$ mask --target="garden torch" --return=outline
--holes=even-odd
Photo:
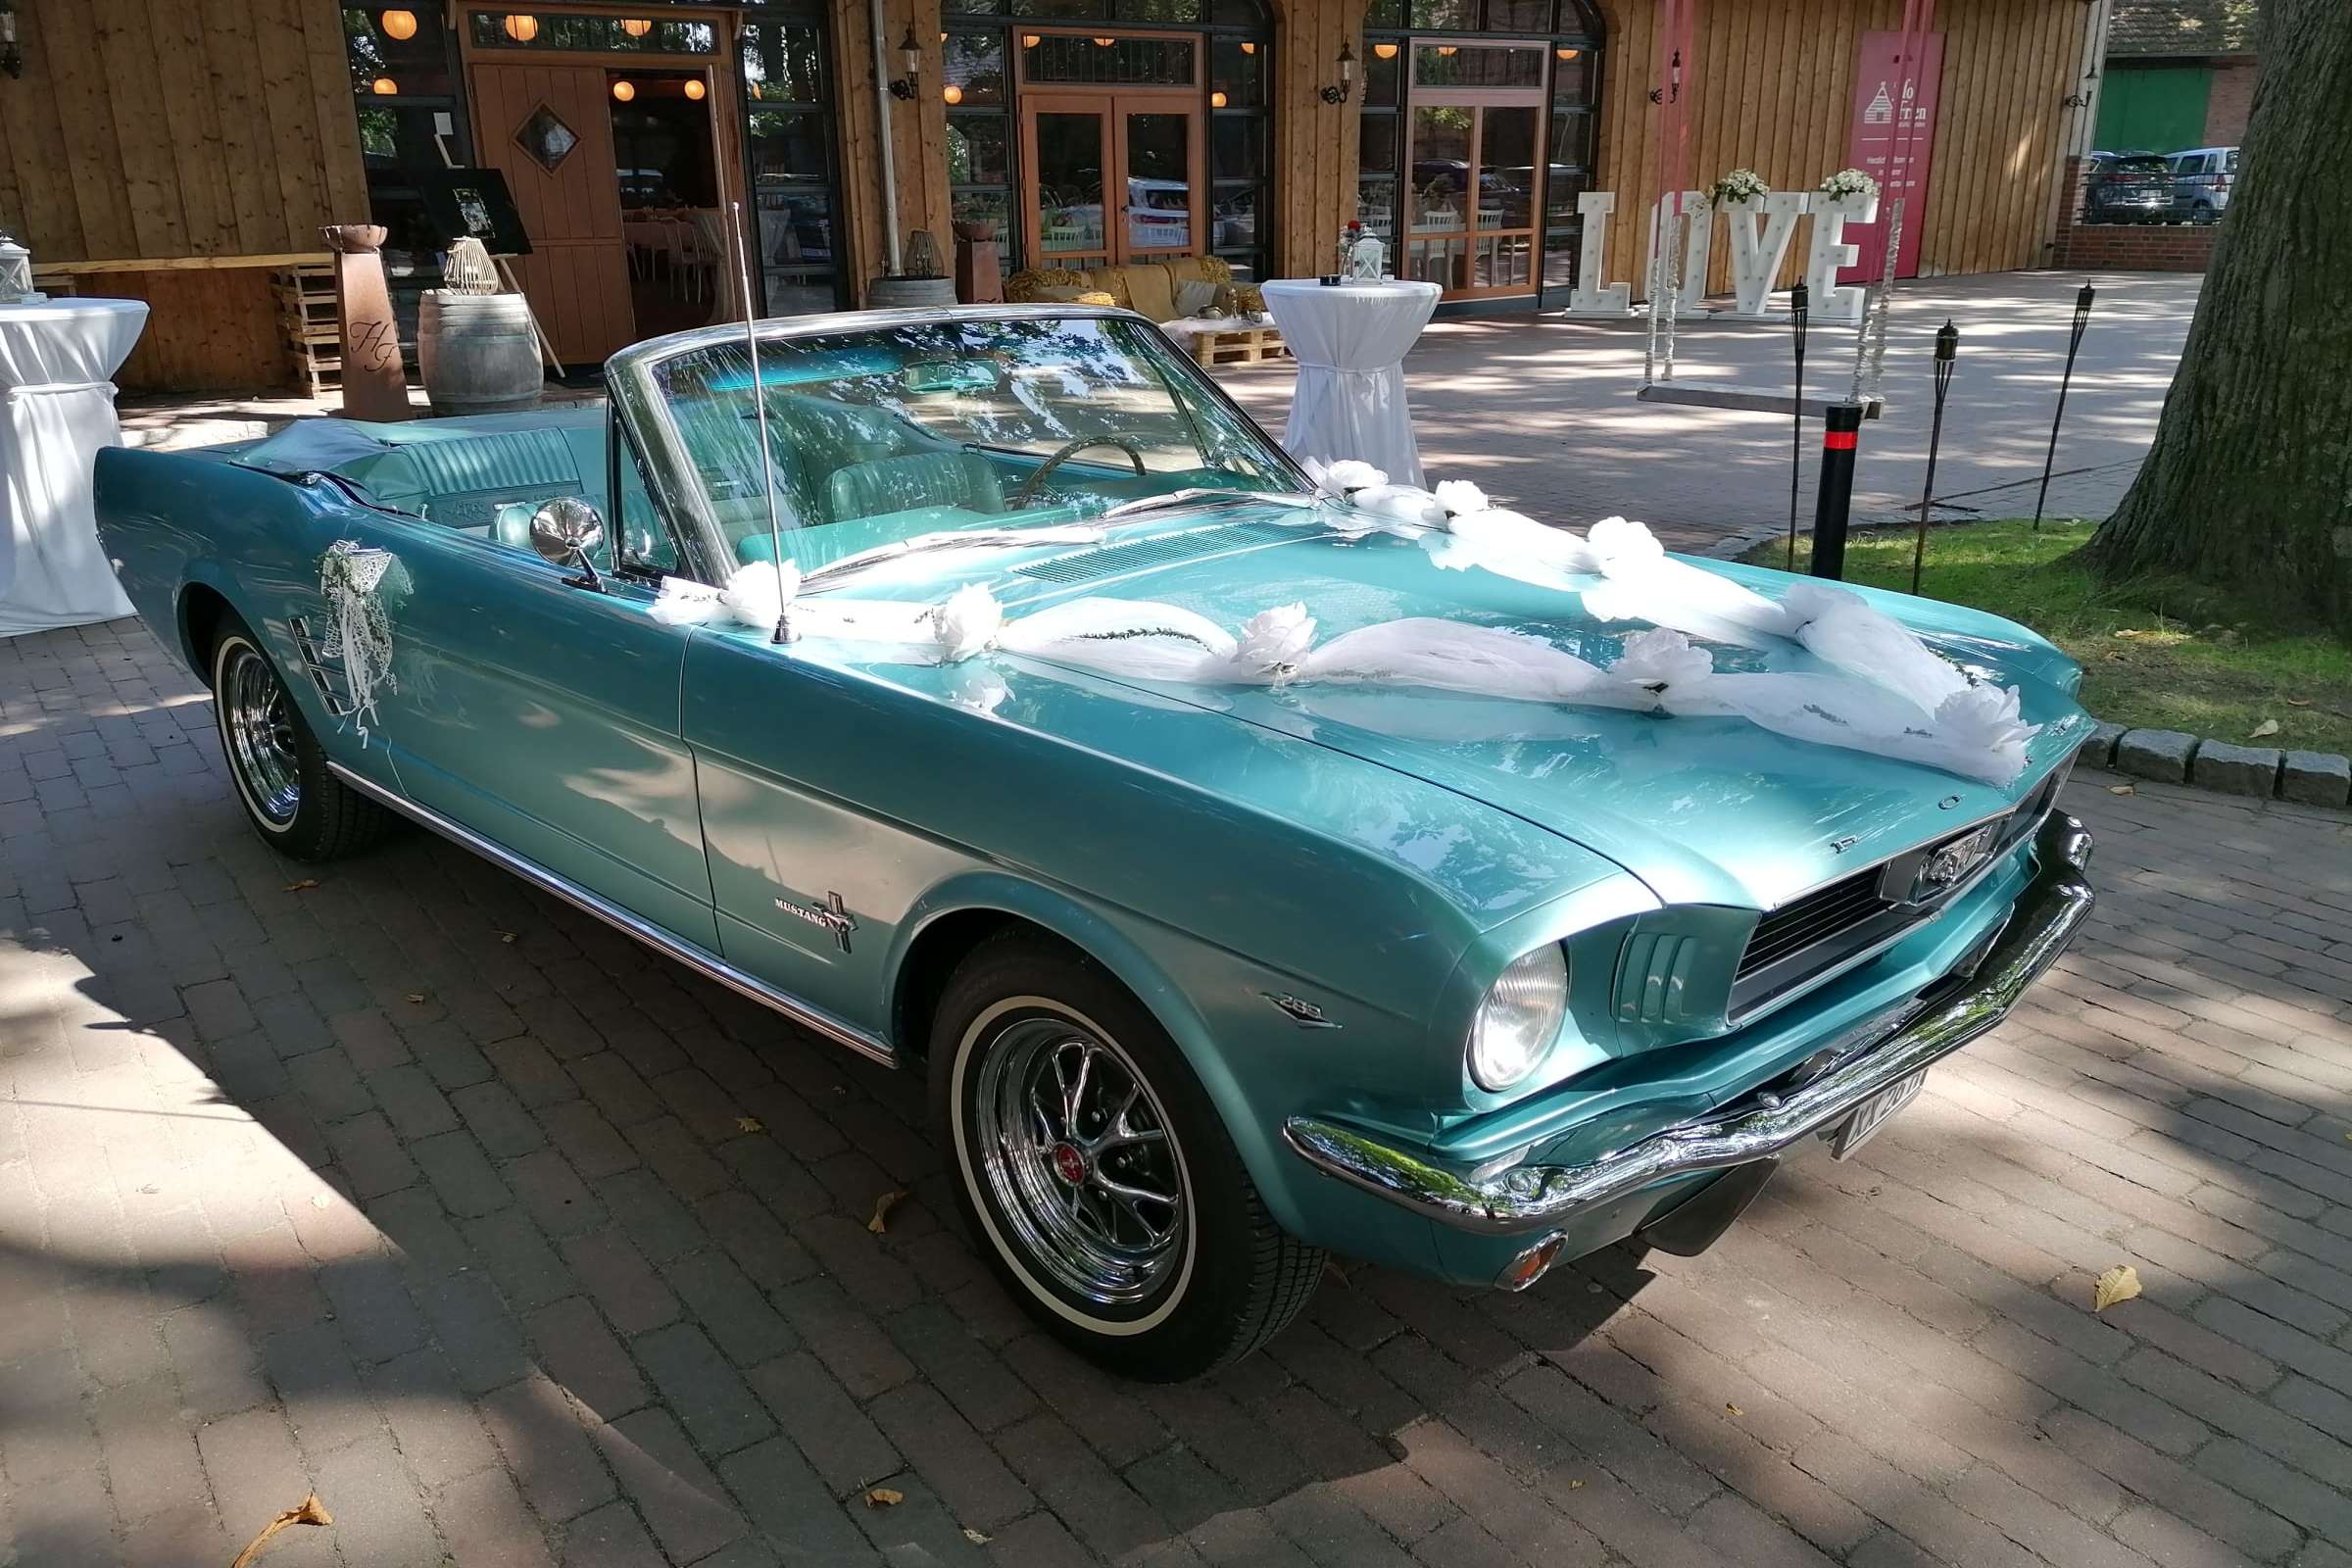
[[[2071,377],[2095,295],[2094,287],[2086,281],[2078,292],[2071,327],[2070,342],[2043,469],[2032,529],[2037,533],[2042,516]]]
[[[1959,334],[1949,318],[1936,334],[1934,357],[1934,412],[1916,539],[1911,592],[1916,595],[1921,589],[1925,549],[1943,414],[1955,364]]]

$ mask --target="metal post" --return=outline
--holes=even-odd
[[[1827,406],[1813,539],[1811,574],[1840,581],[1850,517],[1850,507],[1858,435],[1865,411],[1860,403],[1846,402]]]
[[[1953,322],[1948,318],[1935,338],[1934,389],[1935,405],[1917,534],[1911,591],[1915,595],[1920,592],[1941,424],[1955,361],[1959,335]]]
[[[1790,475],[1788,524],[1786,569],[1793,571],[1797,532],[1798,499],[1802,455],[1802,436],[1804,417],[1802,399],[1803,376],[1810,291],[1801,279],[1792,286],[1790,304],[1793,328],[1794,374],[1794,396],[1792,402],[1792,459]]]
[[[2072,373],[2095,295],[2094,287],[2086,281],[2078,293],[2071,328],[2070,343],[2052,425],[2043,473],[2037,495],[2033,530],[2037,532],[2042,516]]]

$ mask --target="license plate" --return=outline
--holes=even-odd
[[[1928,1075],[1924,1068],[1880,1091],[1856,1106],[1833,1138],[1833,1157],[1841,1160],[1849,1158],[1896,1113],[1920,1093]]]

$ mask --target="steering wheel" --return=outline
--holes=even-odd
[[[1008,501],[1008,509],[1018,511],[1028,507],[1051,474],[1065,461],[1079,452],[1098,447],[1117,447],[1130,458],[1136,477],[1145,477],[1148,471],[1141,452],[1126,440],[1113,437],[1080,437],[1065,443],[1045,460],[1022,484]]]

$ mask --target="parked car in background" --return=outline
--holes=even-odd
[[[2160,154],[2134,152],[2131,153],[2093,153],[2084,187],[2082,221],[2088,223],[2157,222],[2172,220],[2174,187],[2171,161]]]
[[[2230,191],[2237,175],[2239,151],[2236,147],[2209,147],[2176,153],[2171,160],[2174,219],[2202,224],[2217,221],[2228,206]]]
[[[1128,1374],[1186,1378],[1249,1352],[1299,1310],[1333,1250],[1468,1286],[1528,1287],[1550,1266],[1625,1239],[1683,1254],[1711,1246],[1786,1155],[1852,1152],[1917,1093],[1931,1066],[1997,1022],[2087,916],[2089,837],[2054,801],[2085,732],[2077,664],[2030,630],[1966,608],[1856,589],[2030,725],[2006,780],[1797,739],[1729,715],[1492,695],[1489,678],[1616,657],[1633,634],[1536,579],[1457,568],[1427,520],[1396,530],[1325,491],[1152,323],[1129,312],[1058,304],[794,318],[652,339],[608,363],[609,407],[385,424],[305,419],[270,439],[191,452],[100,451],[93,483],[102,540],[148,624],[212,686],[233,792],[263,840],[295,860],[353,854],[407,815],[852,1052],[928,1075],[952,1199],[995,1276],[1052,1334]],[[1812,703],[1840,682],[1795,640],[1737,649],[1740,689],[1788,675]],[[1704,560],[1678,568],[1784,597],[1806,586],[1779,573]],[[1364,662],[1322,674],[1298,662],[1354,636]]]

